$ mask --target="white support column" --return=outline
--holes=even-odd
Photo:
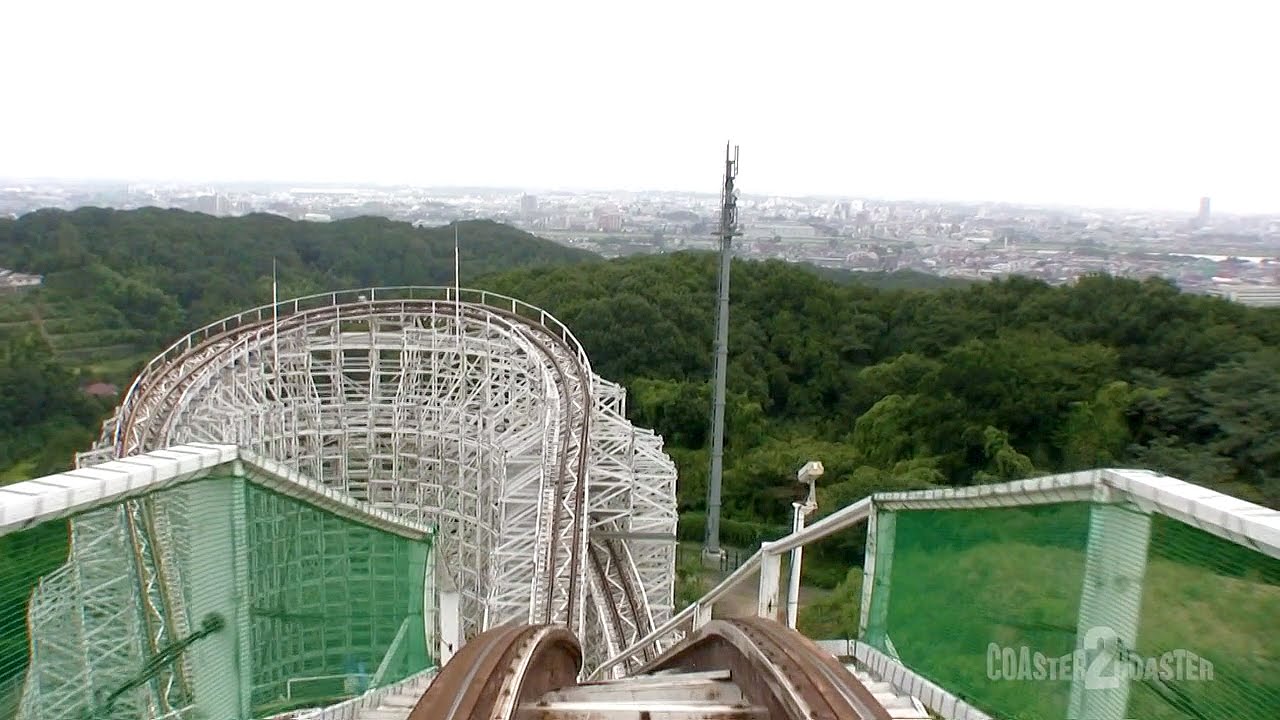
[[[437,550],[442,539],[441,534],[437,533],[432,546],[433,559],[430,563],[434,572],[437,601],[438,625],[438,645],[434,648],[438,666],[442,667],[458,652],[465,641],[463,618],[462,594],[453,578],[447,558]]]
[[[461,647],[463,643],[461,630],[462,620],[460,609],[461,594],[455,590],[451,591],[442,590],[440,594],[440,631],[439,664],[443,667]]]
[[[1123,720],[1128,717],[1129,677],[1119,661],[1125,651],[1136,648],[1152,517],[1130,505],[1096,504],[1092,507],[1077,631],[1076,652],[1068,718],[1079,720]]]
[[[869,622],[872,593],[872,586],[876,571],[876,551],[877,545],[876,536],[878,524],[878,508],[873,499],[869,512],[864,549],[864,558],[861,588],[861,599],[858,638],[865,641]]]
[[[793,630],[796,626],[798,611],[798,599],[801,580],[801,572],[803,552],[803,546],[797,546],[791,550],[789,562],[789,578],[786,613],[786,625]],[[792,533],[799,533],[805,526],[806,505],[795,501],[793,505],[794,512]]]
[[[776,620],[777,615],[780,579],[780,555],[769,551],[767,542],[762,548],[762,556],[759,581],[757,616]]]
[[[222,629],[192,644],[189,650],[194,702],[201,716],[246,718],[251,716],[252,665],[249,610],[246,599],[248,566],[245,499],[243,477],[195,482],[181,490],[187,494],[190,506],[201,510],[202,521],[191,524],[189,572],[184,575],[188,588],[190,623],[193,629],[199,629],[208,618],[219,617],[225,622]]]
[[[693,619],[692,632],[696,632],[710,622],[713,617],[714,607],[714,603],[698,603],[696,606]]]
[[[873,504],[869,515],[868,540],[864,564],[863,593],[859,635],[863,641],[883,651],[889,650],[886,642],[888,613],[891,590],[892,564],[896,533],[896,512],[883,512]]]
[[[435,568],[439,554],[438,543],[438,535],[432,537],[431,546],[426,560],[423,587],[423,627],[425,647],[431,655],[436,666],[443,666],[443,659],[439,654],[439,599],[438,595]]]
[[[411,562],[421,562],[425,569],[423,585],[415,589],[405,610],[406,615],[398,635],[403,634],[403,639],[393,644],[392,649],[398,650],[395,657],[405,663],[402,667],[405,674],[420,670],[416,663],[408,664],[409,660],[428,656],[435,664],[435,646],[431,644],[430,635],[434,632],[427,624],[427,607],[435,600],[427,598],[428,584],[427,578],[431,578],[434,556],[432,540],[413,545],[410,551]],[[393,657],[390,648],[386,657]]]

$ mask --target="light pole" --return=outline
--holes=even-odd
[[[820,461],[809,461],[797,472],[797,482],[808,485],[808,496],[805,502],[793,502],[794,513],[793,524],[793,534],[803,530],[806,516],[817,509],[816,492],[816,480],[824,474],[824,467]],[[790,561],[786,617],[788,627],[794,629],[797,623],[798,605],[803,547],[798,546],[791,550]]]

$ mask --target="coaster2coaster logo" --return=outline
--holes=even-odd
[[[989,644],[986,652],[987,678],[994,681],[1054,681],[1067,680],[1083,683],[1084,688],[1102,690],[1119,688],[1122,682],[1141,681],[1207,681],[1213,679],[1213,664],[1190,650],[1176,649],[1145,658],[1127,646],[1110,626],[1097,626],[1086,631],[1079,649],[1063,656],[1049,656],[1025,646],[1019,647],[1002,646],[996,643]]]

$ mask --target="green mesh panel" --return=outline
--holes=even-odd
[[[1153,517],[1152,544],[1145,581],[1136,653],[1140,658],[1176,662],[1180,654],[1187,671],[1169,681],[1144,677],[1133,685],[1129,706],[1130,717],[1159,719],[1206,718],[1274,718],[1280,716],[1280,561],[1163,516]],[[1208,662],[1194,661],[1199,679],[1192,679],[1188,652]]]
[[[247,530],[253,658],[253,707],[279,703],[290,705],[324,703],[365,689],[378,669],[386,663],[378,684],[395,682],[430,665],[423,632],[423,587],[427,546],[392,534],[375,530],[248,484],[247,489]],[[391,657],[387,655],[399,634],[400,638]]]
[[[0,537],[0,717],[6,720],[16,715],[29,658],[29,640],[27,630],[27,606],[32,590],[42,575],[54,571],[66,561],[68,546],[68,528],[66,521],[48,523],[26,530]]]
[[[230,476],[205,478],[128,501],[0,537],[0,720],[118,720],[154,717],[172,711],[172,718],[255,718],[292,708],[325,705],[377,685],[387,685],[430,666],[424,627],[424,582],[431,543],[377,530]]]
[[[1273,717],[1280,701],[1280,561],[1161,516],[1149,516],[1119,506],[1067,503],[1032,507],[883,512],[877,516],[876,574],[865,640],[955,694],[998,718],[1062,720],[1072,717],[1073,678],[1079,686],[1090,671],[1105,679],[1119,674],[1118,667],[1075,652],[1081,627],[1130,628],[1136,642],[1118,641],[1130,667],[1140,667],[1115,718],[1228,720]],[[1049,664],[1069,656],[1077,666]]]

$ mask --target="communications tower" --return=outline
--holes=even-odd
[[[719,539],[725,419],[730,276],[732,252],[731,245],[733,237],[741,234],[737,226],[736,190],[734,186],[738,170],[738,148],[726,143],[725,163],[719,231],[720,243],[720,261],[717,328],[715,348],[715,369],[712,423],[712,443],[708,489],[706,528],[706,538],[703,550],[704,564],[718,564],[723,554]]]

